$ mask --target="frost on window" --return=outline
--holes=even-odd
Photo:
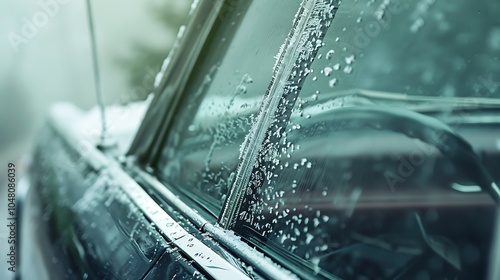
[[[182,94],[182,99],[176,109],[176,116],[169,130],[163,151],[160,157],[158,175],[163,181],[197,202],[216,217],[220,210],[234,177],[240,158],[240,148],[252,126],[268,87],[271,82],[275,56],[291,28],[294,12],[287,12],[276,14],[274,10],[291,11],[298,9],[299,0],[271,3],[264,1],[241,1],[230,0],[231,10],[225,9],[217,19],[213,28]]]
[[[484,279],[486,275],[495,210],[492,199],[478,188],[471,176],[459,171],[463,164],[452,161],[435,145],[424,141],[416,135],[426,134],[410,123],[389,116],[383,112],[411,112],[446,121],[452,118],[457,103],[476,102],[465,98],[487,98],[498,106],[498,91],[483,79],[500,74],[496,44],[491,43],[500,22],[494,14],[500,11],[500,5],[487,1],[472,2],[457,1],[452,4],[441,1],[364,0],[360,1],[319,1],[312,11],[309,23],[296,46],[296,61],[282,90],[282,98],[262,144],[235,227],[237,232],[267,252],[272,252],[287,265],[300,268],[304,275],[317,274],[327,277],[346,279],[453,279]],[[464,137],[470,136],[461,114],[461,123],[447,123],[454,129],[464,129]],[[490,172],[498,179],[495,169],[500,163],[497,157],[488,159]],[[470,13],[479,9],[482,14]]]

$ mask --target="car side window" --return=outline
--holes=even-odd
[[[244,141],[258,112],[262,100],[271,81],[276,56],[291,28],[294,15],[300,4],[300,0],[288,1],[242,1],[230,0],[225,2],[184,90],[173,124],[169,131],[158,164],[158,175],[165,183],[186,194],[214,215],[218,215],[234,176],[239,161],[240,147]],[[280,9],[282,13],[274,13]]]
[[[318,44],[322,46],[308,63],[296,62],[304,68],[292,70],[291,79],[298,73],[309,73],[295,91],[283,96],[291,105],[285,108],[290,115],[277,115],[261,148],[261,153],[253,171],[235,227],[236,232],[269,254],[286,263],[309,268],[311,272],[328,278],[357,279],[391,279],[417,275],[416,279],[483,278],[488,256],[494,213],[493,201],[487,194],[478,192],[466,195],[457,191],[463,185],[474,185],[470,177],[433,145],[417,139],[418,130],[395,116],[382,120],[388,113],[404,117],[407,112],[390,106],[394,100],[370,100],[374,91],[402,92],[417,95],[469,97],[475,93],[473,82],[479,77],[498,70],[493,65],[495,48],[481,44],[482,37],[477,34],[490,23],[477,18],[474,27],[461,28],[468,23],[458,19],[464,10],[470,10],[472,4],[462,0],[450,5],[437,1],[342,1],[333,20],[324,22],[327,31]],[[480,1],[485,13],[497,6],[487,1]],[[410,48],[420,42],[428,47]],[[448,42],[454,33],[456,42]],[[404,108],[420,108],[404,104]],[[468,61],[468,56],[477,58]]]

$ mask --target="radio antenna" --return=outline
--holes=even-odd
[[[98,57],[97,46],[92,13],[91,0],[86,0],[87,8],[87,13],[90,35],[91,48],[93,64],[93,68],[95,84],[95,87],[100,114],[101,122],[101,133],[99,141],[97,145],[98,149],[104,150],[108,149],[114,146],[114,143],[109,137],[107,129],[106,114],[106,108],[104,94],[102,88],[101,78],[99,68],[99,62]]]

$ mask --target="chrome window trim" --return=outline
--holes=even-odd
[[[284,87],[293,69],[300,54],[299,50],[301,40],[304,39],[304,32],[311,23],[309,17],[313,14],[314,8],[324,0],[304,0],[301,5],[297,13],[292,27],[290,33],[277,56],[278,58],[274,68],[273,79],[263,100],[261,108],[252,129],[248,135],[248,140],[244,144],[240,157],[242,160],[236,172],[235,179],[222,209],[218,222],[223,228],[228,229],[233,227],[240,210],[246,191],[247,185],[260,153],[260,149],[273,119],[281,99],[284,93]]]
[[[238,256],[245,262],[255,267],[271,279],[299,279],[296,275],[275,263],[263,254],[243,241],[231,231],[209,223],[190,207],[186,204],[166,187],[162,182],[158,181],[155,177],[136,166],[132,166],[130,171],[142,179],[153,189],[159,193],[168,201],[170,205],[176,208],[181,212],[203,232],[209,233],[216,241],[222,244]],[[230,279],[240,279],[238,278],[227,278]]]
[[[195,9],[190,12],[188,20],[185,26],[185,30],[180,30],[176,41],[166,60],[170,60],[166,68],[159,84],[153,91],[154,97],[150,105],[128,152],[127,155],[133,155],[139,164],[145,166],[151,165],[155,160],[158,153],[162,146],[164,138],[169,129],[171,123],[175,117],[174,114],[176,106],[180,100],[182,91],[207,38],[224,5],[225,0],[203,0],[195,2]]]
[[[177,196],[173,193],[161,182],[152,175],[144,171],[140,168],[133,164],[129,168],[133,176],[137,175],[147,183],[149,188],[150,187],[161,195],[172,206],[176,208],[181,212],[196,226],[202,230],[208,222],[204,218],[189,206],[185,203]]]
[[[134,180],[117,164],[113,164],[105,171],[113,180],[113,181],[127,193],[130,198],[144,214],[159,230],[166,239],[171,242],[197,264],[202,270],[215,279],[251,279],[248,275],[231,264],[197,238],[189,233],[159,206],[138,183]]]

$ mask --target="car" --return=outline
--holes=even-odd
[[[20,279],[417,279],[499,279],[500,195],[500,95],[499,91],[500,63],[500,2],[487,0],[421,1],[377,0],[296,0],[278,1],[194,0],[188,23],[180,29],[176,43],[155,80],[155,90],[146,101],[106,108],[106,122],[101,123],[98,108],[84,112],[65,102],[53,107],[49,121],[38,137],[31,166],[29,195],[23,200],[19,272]],[[101,128],[107,128],[110,138],[102,139]]]

